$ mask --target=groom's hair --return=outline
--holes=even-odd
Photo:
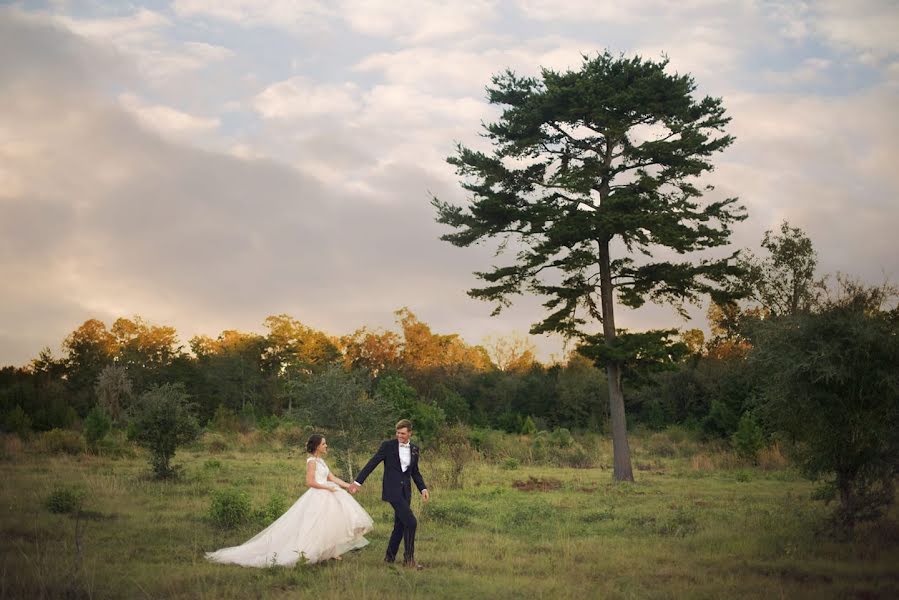
[[[410,432],[413,429],[411,421],[407,419],[402,419],[396,423],[396,429],[407,428]]]

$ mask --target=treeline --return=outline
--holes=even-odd
[[[116,421],[128,411],[130,403],[146,391],[163,384],[180,383],[191,398],[201,423],[206,423],[221,411],[258,417],[290,415],[315,400],[307,396],[327,373],[336,368],[351,373],[361,392],[382,399],[412,414],[425,437],[443,423],[457,421],[480,427],[517,431],[530,428],[600,429],[605,417],[603,374],[586,359],[574,354],[563,364],[543,365],[536,360],[533,346],[521,336],[492,340],[485,346],[468,346],[456,334],[438,334],[406,308],[396,312],[398,331],[360,329],[348,336],[336,337],[314,329],[285,314],[266,318],[264,334],[226,330],[216,337],[196,336],[184,347],[173,327],[149,324],[139,317],[117,319],[111,326],[92,318],[73,331],[62,343],[63,355],[57,358],[47,348],[27,366],[0,369],[0,421],[4,430],[23,433],[76,426],[98,405]]]

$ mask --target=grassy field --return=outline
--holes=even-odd
[[[823,533],[827,509],[811,497],[815,488],[787,468],[765,469],[735,465],[697,447],[688,452],[653,449],[645,438],[633,438],[637,483],[613,485],[608,468],[572,469],[477,462],[466,468],[464,489],[447,489],[449,465],[423,452],[422,470],[434,494],[428,506],[414,500],[420,523],[416,557],[428,567],[420,573],[386,565],[381,561],[393,519],[388,505],[380,501],[377,484],[355,496],[376,520],[368,547],[337,562],[292,568],[252,569],[206,563],[202,552],[243,542],[261,528],[259,522],[224,531],[214,526],[208,516],[212,491],[236,485],[250,493],[255,508],[277,493],[292,501],[302,493],[303,454],[282,449],[228,450],[212,455],[201,445],[177,454],[184,473],[178,481],[159,482],[148,479],[146,457],[114,459],[89,455],[55,456],[30,452],[8,440],[0,467],[3,482],[0,494],[0,598],[389,598],[875,598],[899,598],[899,528],[896,510],[880,523],[860,529],[854,541],[837,541]],[[58,486],[77,486],[86,491],[83,518],[50,513],[43,502]],[[609,456],[599,456],[598,465],[609,465]]]

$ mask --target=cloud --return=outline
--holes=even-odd
[[[172,21],[162,14],[146,9],[140,9],[129,15],[102,19],[73,18],[66,16],[55,16],[55,21],[74,33],[99,43],[113,48],[135,62],[140,72],[151,82],[162,82],[203,68],[209,65],[232,57],[234,53],[228,48],[198,41],[180,41],[163,35],[164,31],[173,27]]]
[[[890,56],[895,57],[899,50],[899,45],[896,41],[896,33],[899,29],[899,10],[894,2],[875,0],[862,0],[850,4],[836,0],[829,0],[814,4],[809,19],[812,29],[832,44],[854,50],[863,61],[879,61]]]
[[[470,0],[466,2],[449,3],[438,0],[371,0],[366,2],[347,1],[341,2],[342,16],[352,29],[363,34],[393,39],[405,44],[414,44],[463,35],[470,36],[484,29],[498,16],[497,3],[489,0]]]
[[[146,127],[165,136],[178,137],[188,137],[194,134],[205,132],[216,129],[220,124],[219,119],[192,115],[164,105],[149,105],[133,94],[122,94],[119,98],[122,107],[136,116],[139,122]]]
[[[332,118],[344,116],[350,117],[359,107],[358,93],[357,87],[351,83],[337,84],[318,84],[301,75],[270,85],[257,95],[253,102],[253,106],[263,117],[275,119],[306,118],[328,115]]]
[[[242,27],[257,27],[262,26],[286,29],[294,31],[302,30],[312,26],[320,26],[323,18],[333,14],[328,3],[314,0],[271,0],[264,2],[256,0],[175,0],[172,6],[175,13],[181,17],[204,17],[234,23]]]

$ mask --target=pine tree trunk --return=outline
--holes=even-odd
[[[607,372],[613,444],[613,480],[618,481],[634,481],[628,443],[624,400],[621,385],[621,365],[611,362],[607,367]],[[603,320],[603,328],[605,341],[610,344],[615,341],[616,335],[614,316],[614,298],[611,274],[608,240],[599,241],[600,289]]]

